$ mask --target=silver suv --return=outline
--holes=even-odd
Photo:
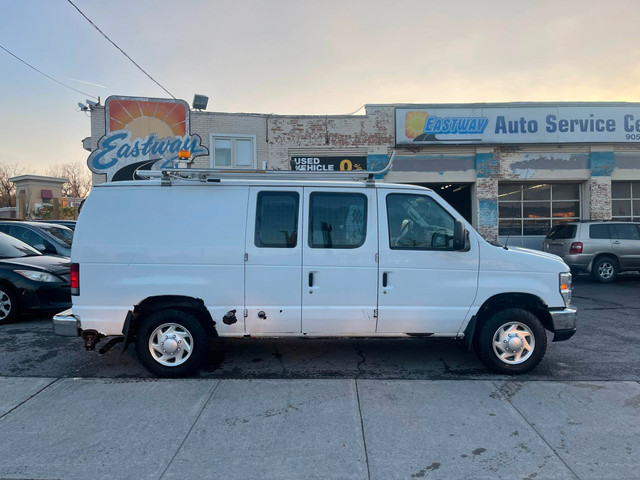
[[[553,227],[547,235],[543,243],[543,251],[561,256],[574,274],[584,271],[590,272],[596,279],[602,282],[613,282],[619,272],[628,271],[640,271],[640,222],[592,221],[594,222],[575,222],[559,224]]]

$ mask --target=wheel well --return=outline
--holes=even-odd
[[[164,296],[156,296],[146,298],[134,307],[131,324],[126,336],[130,337],[136,334],[139,327],[146,317],[159,310],[169,308],[181,310],[190,313],[196,317],[203,327],[208,335],[212,337],[217,337],[218,335],[215,327],[216,323],[205,306],[202,299],[185,296],[170,295]]]
[[[530,312],[538,318],[547,330],[552,330],[552,320],[545,303],[538,297],[532,294],[518,293],[502,293],[494,296],[486,300],[477,312],[476,316],[475,327],[472,332],[474,341],[477,337],[480,330],[487,319],[497,312],[509,308],[518,308],[526,310]]]
[[[593,269],[593,266],[597,261],[604,257],[608,257],[613,259],[616,263],[616,265],[619,265],[619,260],[617,256],[613,253],[601,253],[594,257],[594,258],[591,265]]]

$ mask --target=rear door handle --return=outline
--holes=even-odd
[[[310,272],[308,276],[308,285],[309,287],[313,287],[313,272]]]
[[[388,276],[387,272],[384,272],[382,278],[382,284],[383,288],[386,288],[387,286],[388,280]]]

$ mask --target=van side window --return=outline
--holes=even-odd
[[[293,248],[297,246],[299,195],[297,192],[278,192],[270,191],[258,193],[257,199],[255,233],[254,240],[256,247],[271,248]]]
[[[343,249],[358,248],[364,244],[366,237],[367,205],[367,197],[361,194],[347,193],[331,193],[317,192],[310,195],[309,247],[314,248],[326,248]]]
[[[404,194],[389,194],[386,199],[389,234],[389,245],[391,249],[406,250],[453,250],[453,240],[455,219],[434,200],[426,195]]]

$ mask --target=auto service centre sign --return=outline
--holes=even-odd
[[[190,112],[188,104],[184,100],[112,96],[105,101],[106,133],[98,142],[98,148],[88,157],[88,166],[93,173],[106,174],[108,181],[131,180],[137,178],[136,171],[166,168],[177,166],[179,150],[189,150],[191,154],[190,162],[197,156],[208,155],[208,149],[202,145],[201,139],[198,135],[190,134],[189,116]]]
[[[570,106],[546,106],[542,105],[498,107],[488,106],[480,106],[476,108],[434,107],[396,108],[396,141],[398,145],[482,143],[498,144],[503,143],[596,143],[640,142],[640,104],[619,104],[621,105],[597,106],[584,105]]]

